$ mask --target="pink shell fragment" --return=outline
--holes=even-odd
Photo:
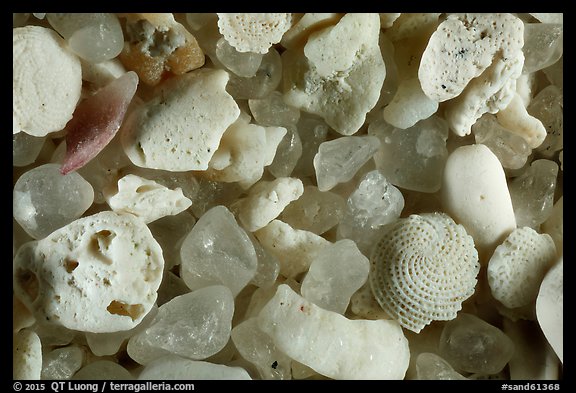
[[[136,91],[138,83],[138,75],[131,70],[105,86],[94,95],[84,100],[79,104],[74,112],[73,117],[66,126],[66,154],[60,172],[64,175],[82,167],[95,157],[115,136],[121,125],[128,107]]]

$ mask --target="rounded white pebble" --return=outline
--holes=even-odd
[[[14,259],[14,292],[34,314],[37,319],[75,330],[98,333],[128,330],[137,325],[153,306],[162,277],[164,262],[161,249],[142,220],[127,214],[119,214],[109,211],[105,211],[82,218],[54,232],[44,239],[24,244],[18,251]]]
[[[468,234],[472,235],[476,247],[481,255],[484,251],[489,255],[502,240],[516,228],[516,221],[504,171],[498,158],[491,152],[489,148],[480,144],[459,147],[448,157],[444,171],[441,193],[443,206],[456,222],[464,226]]]
[[[252,380],[247,371],[239,367],[234,367],[202,361],[197,361],[188,359],[175,355],[167,355],[152,362],[143,369],[138,378],[140,380]]]
[[[559,258],[561,259],[548,271],[541,284],[536,302],[536,313],[538,322],[548,341],[559,358],[563,363],[563,304],[563,258]]]
[[[275,345],[293,359],[310,367],[322,375],[335,379],[403,379],[408,367],[410,354],[407,340],[399,324],[392,320],[350,320],[337,313],[324,310],[301,297],[287,285],[281,284],[274,296],[258,314],[258,326],[273,339]]]
[[[14,336],[13,345],[13,380],[39,380],[41,375],[42,367],[42,345],[40,339],[36,333],[31,330],[25,329],[20,331]]]

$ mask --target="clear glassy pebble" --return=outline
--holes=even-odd
[[[445,359],[457,370],[473,373],[495,374],[502,370],[512,357],[514,352],[514,345],[511,339],[504,334],[501,330],[474,315],[460,312],[457,318],[447,323],[443,329],[439,344],[440,355]]]
[[[60,164],[45,164],[28,171],[19,178],[14,187],[13,194],[14,217],[27,233],[35,239],[42,239],[57,229],[63,227],[78,218],[92,205],[94,198],[94,192],[92,187],[79,173],[70,173],[64,176],[60,172]]]
[[[246,286],[255,275],[258,264],[257,257],[251,241],[244,230],[239,226],[231,212],[223,206],[216,206],[204,214],[198,221],[183,241],[180,252],[181,264],[181,276],[188,286],[193,290],[211,285],[221,284],[227,286],[235,296]]]
[[[47,353],[42,360],[43,364],[41,376],[42,379],[63,380],[70,379],[82,366],[85,355],[84,351],[78,346],[73,345],[67,347],[57,348]]]
[[[513,179],[509,184],[509,188],[517,224],[518,227],[528,226],[536,230],[551,215],[553,206],[558,172],[558,164],[552,160],[540,159],[532,162],[530,166],[519,176]]]
[[[230,338],[231,324],[234,308],[234,300],[229,289],[221,285],[213,285],[174,298],[160,307],[156,316],[147,329],[131,338],[128,347],[128,354],[136,361],[142,364],[146,364],[153,360],[150,356],[150,352],[159,355],[173,354],[196,360],[205,359],[219,352],[226,344]],[[135,347],[130,348],[133,341],[139,341]]]
[[[96,63],[111,59],[119,55],[124,45],[124,39],[122,29],[117,16],[112,13],[48,13],[47,18],[52,27],[68,41],[71,49],[84,59],[93,63]]]
[[[465,380],[467,379],[453,369],[448,362],[441,357],[433,353],[426,352],[418,355],[416,362],[417,378],[420,380]]]

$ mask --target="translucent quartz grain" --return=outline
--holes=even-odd
[[[130,357],[141,364],[147,364],[159,357],[169,354],[173,354],[197,360],[205,359],[217,353],[224,348],[230,337],[231,323],[234,310],[234,303],[232,295],[229,289],[221,285],[216,285],[203,288],[174,298],[160,307],[157,314],[151,323],[146,329],[130,338],[127,349]]]
[[[338,194],[328,191],[321,191],[314,185],[305,186],[302,196],[288,205],[281,214],[280,219],[295,228],[309,231],[318,234],[322,234],[337,225],[344,213],[345,205],[345,200]]]
[[[514,346],[513,341],[499,329],[474,315],[461,312],[457,317],[446,324],[441,335],[439,345],[439,354],[450,363],[455,370],[473,373],[494,374],[502,370],[513,356]]]
[[[133,375],[124,367],[114,361],[108,360],[98,360],[88,364],[78,371],[71,379],[74,380],[130,380],[134,379]]]
[[[528,158],[532,152],[532,150],[524,138],[511,132],[499,124],[495,116],[491,114],[484,114],[472,127],[472,131],[474,135],[476,143],[486,145],[498,158],[504,168],[513,169],[520,169],[525,165]]]
[[[173,216],[166,216],[148,224],[148,226],[154,237],[160,245],[162,249],[165,262],[165,269],[167,270],[181,263],[180,256],[180,250],[181,244],[185,236],[190,232],[196,221],[193,215],[187,210]]]
[[[326,140],[329,130],[329,126],[320,118],[303,113],[297,124],[297,129],[301,140],[302,148],[302,154],[294,169],[294,173],[301,177],[313,176],[315,173],[313,162],[314,157],[318,151],[320,144]]]
[[[446,121],[433,114],[430,118],[420,121],[413,126],[404,130],[392,126],[381,120],[371,123],[368,129],[368,133],[379,138],[381,146],[374,156],[376,168],[380,169],[390,183],[396,186],[411,190],[430,193],[438,191],[441,185],[442,173],[448,154],[446,143],[449,131]]]
[[[422,380],[465,380],[467,379],[453,369],[448,362],[436,354],[430,353],[422,353],[418,355],[416,362],[417,379]]]
[[[71,378],[82,366],[85,356],[85,352],[78,346],[72,345],[67,347],[57,348],[52,350],[45,354],[42,361],[43,365],[41,374],[41,378],[47,380],[66,380]]]
[[[256,272],[250,283],[258,287],[269,287],[273,285],[278,277],[280,269],[278,258],[264,249],[256,237],[251,232],[246,232],[251,241],[257,256],[258,264]]]
[[[295,125],[298,121],[300,117],[300,111],[296,108],[290,106],[284,102],[283,94],[278,91],[273,91],[268,95],[259,99],[252,99],[248,100],[249,107],[254,118],[259,125],[266,126],[282,126]]]
[[[13,134],[13,166],[22,167],[31,164],[35,161],[43,146],[45,141],[45,137],[35,137],[24,132]]]
[[[181,276],[190,289],[194,290],[211,285],[221,284],[227,286],[235,297],[250,281],[256,273],[258,263],[254,246],[244,230],[238,224],[232,213],[225,206],[217,206],[204,213],[183,240],[180,253],[181,265]]]
[[[117,16],[111,13],[48,13],[47,18],[52,27],[65,38],[73,51],[86,60],[95,63],[111,59],[120,54],[124,44],[124,38],[121,26]]]
[[[550,66],[542,70],[551,84],[562,89],[563,87],[563,55],[557,62]]]
[[[517,224],[518,227],[528,226],[536,230],[551,215],[554,202],[554,195],[556,186],[558,171],[558,164],[552,160],[540,159],[532,162],[530,166],[520,175],[509,182],[509,188]]]
[[[563,24],[555,23],[524,23],[524,43],[522,50],[525,56],[523,70],[524,74],[532,73],[549,66],[555,63],[563,55]]]
[[[75,172],[63,176],[60,172],[60,164],[45,164],[25,172],[16,182],[13,192],[13,214],[15,219],[30,236],[36,239],[42,239],[54,231],[70,223],[80,217],[92,205],[94,198],[94,192],[92,186],[79,174]]]
[[[248,99],[261,98],[265,97],[273,91],[279,86],[282,76],[282,63],[280,55],[276,49],[272,48],[262,58],[261,64],[253,77],[241,77],[234,74],[230,74],[230,79],[225,89],[236,99]]]
[[[247,360],[255,365],[262,379],[269,380],[284,380],[291,379],[291,358],[284,354],[281,350],[277,348],[273,341],[266,333],[262,332],[258,326],[257,318],[253,317],[245,320],[233,328],[231,334],[232,341],[240,354]]]
[[[546,129],[547,135],[543,143],[535,149],[547,158],[551,158],[555,153],[563,148],[563,93],[561,88],[551,85],[541,90],[531,101],[527,109],[529,114],[539,119]]]
[[[299,160],[302,154],[302,145],[301,138],[297,131],[295,126],[286,126],[286,133],[278,145],[274,159],[272,163],[267,168],[270,173],[276,177],[287,177],[291,175]]]
[[[248,52],[239,52],[232,46],[228,42],[223,36],[218,41],[216,45],[216,56],[221,63],[229,70],[238,76],[241,77],[249,78],[254,76],[258,70],[262,61],[263,54]]]
[[[350,180],[363,165],[370,160],[380,146],[380,140],[373,136],[344,136],[333,140],[324,142],[320,144],[318,151],[314,158],[314,165],[319,191],[327,191],[331,189],[339,183],[344,183]]]
[[[378,237],[382,227],[400,217],[405,204],[403,195],[400,190],[388,182],[381,170],[373,170],[364,175],[353,192],[348,197],[343,216],[338,226],[338,234],[340,238],[348,238],[354,240],[362,251],[368,252]]]
[[[344,314],[350,301],[351,296],[366,282],[370,268],[369,260],[359,251],[354,241],[347,239],[343,239],[322,249],[316,256],[302,282],[301,291],[302,296],[325,310],[333,311],[340,314]]]

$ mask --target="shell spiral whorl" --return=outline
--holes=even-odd
[[[472,238],[461,225],[456,224],[449,216],[443,213],[425,213],[400,219],[390,225],[385,233],[374,246],[371,255],[371,269],[369,279],[373,294],[383,309],[402,326],[417,333],[434,320],[452,320],[461,308],[461,303],[473,294],[480,268],[477,251]]]

